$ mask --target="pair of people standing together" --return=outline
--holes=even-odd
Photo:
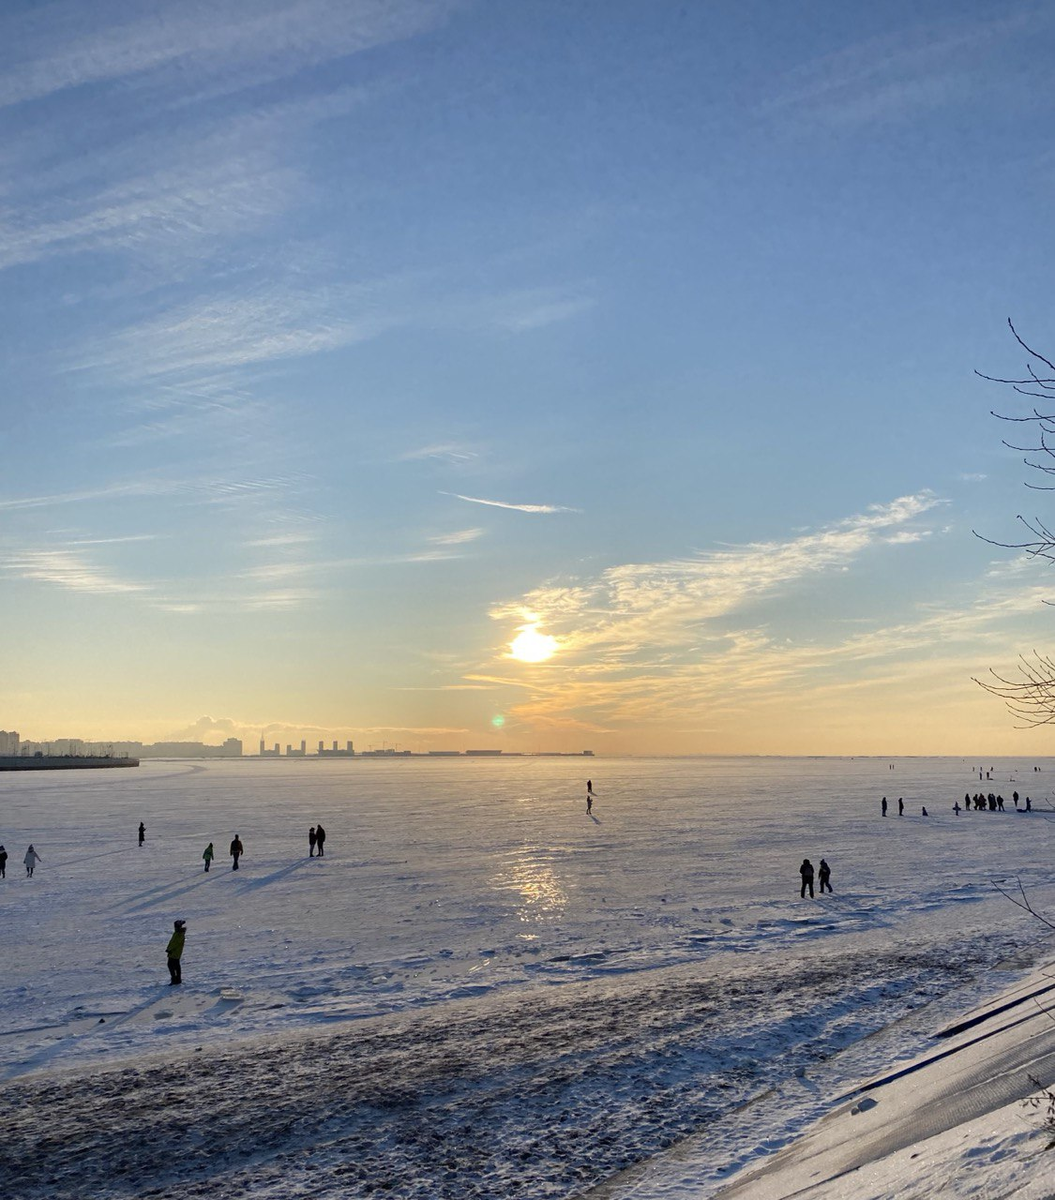
[[[807,857],[800,867],[801,887],[800,896],[804,898],[808,889],[810,897],[814,898],[814,868],[811,862]],[[817,873],[817,877],[821,893],[833,891],[830,882],[830,867],[822,857],[820,861]]]
[[[309,831],[309,857],[316,857],[316,850],[319,857],[324,856],[324,845],[326,837],[326,832],[320,823],[316,827],[312,827]]]

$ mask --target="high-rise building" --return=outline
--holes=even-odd
[[[19,751],[20,741],[20,734],[16,731],[9,732],[0,730],[0,754],[9,755],[17,755]]]

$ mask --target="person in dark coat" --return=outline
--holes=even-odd
[[[203,853],[202,857],[204,861],[204,872],[208,873],[212,861],[214,857],[214,852],[213,843],[210,842]]]
[[[324,845],[326,833],[320,822],[316,827],[316,838],[317,852],[319,857],[324,856]]]
[[[808,858],[803,860],[803,862],[800,867],[801,885],[800,896],[804,899],[808,887],[810,897],[814,898],[814,869],[812,864]]]
[[[884,796],[881,802],[881,812],[883,817],[887,816],[888,803],[886,797]]]
[[[239,869],[239,858],[244,852],[244,847],[238,835],[236,834],[230,845],[229,852],[233,860],[232,869],[235,870]]]
[[[309,829],[309,857],[314,857],[317,840],[317,834],[315,826]]]
[[[185,939],[185,921],[176,919],[174,923],[174,931],[166,948],[168,967],[170,974],[170,985],[177,985],[182,983],[181,970],[181,956],[183,951]]]
[[[821,895],[826,891],[832,893],[833,890],[830,884],[830,868],[825,859],[821,858],[818,869],[818,879]]]
[[[904,812],[904,803],[903,798],[899,797],[898,804],[898,815],[902,816]]]
[[[0,844],[0,878],[6,878],[6,863],[8,858],[8,854],[4,846]]]
[[[146,828],[144,823],[140,822],[138,829],[138,842],[139,846],[144,845]]]

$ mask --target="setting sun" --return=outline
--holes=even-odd
[[[551,635],[540,633],[535,625],[524,626],[510,644],[511,657],[526,663],[536,663],[548,660],[557,649],[557,639]]]

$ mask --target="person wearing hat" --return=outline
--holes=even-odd
[[[178,985],[182,982],[180,961],[184,946],[185,938],[185,921],[177,918],[174,922],[174,931],[168,943],[166,950],[170,975],[170,985]]]

